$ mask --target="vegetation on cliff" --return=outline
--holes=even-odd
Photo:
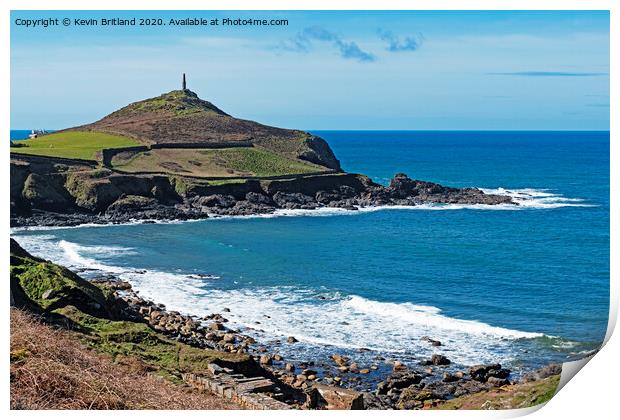
[[[114,321],[89,315],[72,306],[68,306],[55,310],[54,314],[60,315],[67,320],[67,325],[80,332],[80,337],[89,347],[112,356],[114,360],[126,357],[137,357],[147,366],[159,376],[165,377],[175,382],[179,382],[181,373],[205,374],[209,363],[217,362],[224,364],[241,364],[249,362],[249,356],[245,354],[228,353],[207,349],[196,348],[185,344],[174,341],[153,330],[145,323],[128,321]]]
[[[110,204],[120,196],[121,192],[117,186],[109,179],[110,171],[93,170],[91,171],[85,170],[67,173],[64,185],[65,189],[74,199],[76,206],[94,211],[99,210]]]
[[[433,408],[447,410],[473,410],[484,409],[491,410],[527,408],[545,403],[551,399],[555,394],[559,383],[560,376],[559,374],[535,381],[503,386],[495,389],[472,394],[456,398],[445,402],[438,405]]]
[[[315,209],[321,207],[336,207],[351,210],[369,206],[439,204],[515,204],[509,196],[486,194],[477,188],[453,188],[413,179],[398,173],[387,188],[376,184],[365,176],[343,172],[331,149],[323,139],[302,131],[276,128],[232,117],[190,91],[184,89],[130,104],[94,123],[21,142],[32,146],[18,148],[11,158],[11,225],[54,224],[72,225],[95,222],[125,222],[135,220],[181,220],[205,218],[214,215],[244,215],[272,213],[280,209]],[[40,155],[81,158],[72,160],[34,158],[19,153],[25,150]],[[83,159],[95,157],[96,161]]]
[[[71,271],[63,267],[32,256],[20,247],[15,241],[11,239],[11,263],[10,268],[11,290],[12,297],[18,306],[36,307],[42,311],[49,311],[69,305],[77,305],[86,311],[100,315],[106,313],[106,307],[109,300],[108,291],[97,287],[81,278]]]
[[[157,97],[147,99],[132,103],[108,115],[104,120],[117,118],[122,119],[129,117],[134,117],[139,118],[145,113],[151,112],[164,114],[185,115],[195,113],[201,113],[228,116],[225,112],[220,109],[210,102],[200,99],[194,92],[187,90],[176,90],[165,93]]]
[[[183,397],[185,390],[168,388],[179,382],[182,373],[206,373],[208,364],[214,362],[231,366],[244,366],[252,362],[248,355],[196,348],[173,340],[153,330],[146,323],[125,319],[110,288],[88,282],[66,268],[32,256],[11,239],[11,302],[14,307],[24,309],[39,315],[49,323],[65,330],[52,340],[40,344],[37,339],[57,333],[39,324],[34,318],[17,310],[12,311],[11,340],[11,397],[14,408],[174,408],[160,405],[137,389],[135,397],[125,399],[116,397],[127,392],[139,381],[144,381],[148,389],[153,387],[152,375],[166,379],[159,391],[160,395],[175,395],[180,398],[176,408],[199,408],[201,401],[206,403],[204,408],[224,408],[231,405],[220,402],[213,404],[214,400]],[[139,366],[141,374],[127,374],[132,366]],[[62,355],[59,347],[62,343],[71,349]],[[85,390],[94,388],[101,391],[94,396]],[[50,383],[39,383],[39,378]],[[85,375],[87,367],[92,373]],[[147,371],[151,379],[145,378]],[[55,369],[61,363],[64,367]],[[116,382],[111,387],[109,381]]]

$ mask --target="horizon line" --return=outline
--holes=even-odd
[[[404,129],[356,129],[352,128],[340,129],[329,129],[324,128],[314,129],[305,128],[301,130],[308,131],[354,131],[365,132],[372,131],[379,132],[383,131],[400,132],[479,132],[483,131],[492,132],[567,132],[610,132],[610,128],[604,129],[536,129],[532,128],[518,129],[487,129],[483,128],[479,129]],[[31,128],[11,128],[10,131],[29,131],[34,130]],[[43,130],[57,131],[65,129],[63,128],[59,129],[45,128]]]

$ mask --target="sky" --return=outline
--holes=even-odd
[[[82,12],[12,11],[11,16],[11,129],[59,129],[95,121],[129,103],[180,88],[181,73],[187,73],[188,88],[233,116],[282,127],[315,130],[609,130],[609,12],[603,11],[404,11],[383,12],[325,11],[318,12],[238,11],[86,11]],[[62,19],[162,18],[166,26],[62,26]],[[254,26],[221,26],[222,19],[288,19],[288,25]],[[188,18],[221,19],[218,26],[171,26],[168,20]],[[34,28],[16,24],[18,19],[48,18],[60,18],[60,25]]]

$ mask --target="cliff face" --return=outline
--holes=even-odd
[[[240,215],[274,210],[272,198],[278,191],[282,194],[302,194],[313,198],[320,191],[336,191],[343,186],[350,187],[358,194],[373,183],[362,175],[340,173],[317,176],[293,176],[275,180],[248,180],[217,183],[195,179],[189,179],[177,176],[119,174],[111,170],[82,164],[65,165],[48,159],[22,156],[11,161],[11,217],[30,216],[34,212],[49,212],[67,214],[85,214],[96,215],[103,213],[129,217],[143,210],[153,210],[147,214],[154,218],[190,218],[207,217],[199,207],[195,208],[191,201],[208,196],[228,197],[234,201],[245,201],[248,193],[263,197],[255,204],[268,206],[260,211],[252,208],[240,209]]]
[[[340,170],[340,164],[328,144],[322,139],[303,131],[286,129],[268,126],[252,121],[239,119],[229,115],[210,102],[200,99],[194,92],[187,90],[179,90],[166,93],[159,96],[130,104],[93,123],[69,129],[79,131],[97,131],[128,136],[136,139],[145,144],[182,144],[235,143],[244,142],[272,151],[290,158],[301,159],[324,166],[330,169]]]
[[[359,174],[335,173],[316,175],[295,175],[265,179],[250,179],[213,181],[177,176],[119,174],[109,169],[92,167],[85,165],[69,167],[63,164],[23,157],[11,161],[11,222],[12,226],[33,225],[73,225],[85,223],[120,223],[135,220],[181,220],[206,218],[212,215],[247,215],[272,213],[278,210],[311,210],[325,207],[355,210],[361,207],[398,205],[413,206],[424,204],[453,204],[516,205],[509,196],[487,194],[475,188],[452,188],[428,182],[411,179],[404,174],[397,174],[388,187],[378,185],[367,177]]]

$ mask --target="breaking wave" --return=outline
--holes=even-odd
[[[515,189],[510,189],[500,188],[492,189],[480,188],[485,194],[495,194],[509,196],[518,204],[520,208],[528,208],[547,209],[565,207],[595,207],[595,205],[587,203],[584,199],[578,198],[569,198],[565,197],[561,194],[553,192],[547,189],[535,189],[531,188]]]
[[[91,270],[101,273],[111,273],[128,282],[143,296],[178,311],[203,317],[230,308],[225,315],[233,326],[256,336],[259,340],[267,342],[294,335],[301,342],[295,352],[314,357],[334,351],[334,347],[347,350],[365,348],[372,352],[399,357],[430,357],[434,349],[420,337],[429,336],[442,342],[442,353],[458,364],[465,365],[498,361],[508,363],[519,355],[514,343],[548,336],[538,332],[529,332],[495,326],[480,321],[455,318],[445,315],[440,308],[406,303],[384,302],[327,290],[301,289],[289,286],[228,289],[217,288],[217,277],[192,273],[174,273],[130,267],[119,267],[108,261],[110,256],[134,251],[130,248],[99,246],[85,246],[63,240],[58,241],[51,235],[37,236],[20,236],[19,242],[30,252],[77,270]]]

